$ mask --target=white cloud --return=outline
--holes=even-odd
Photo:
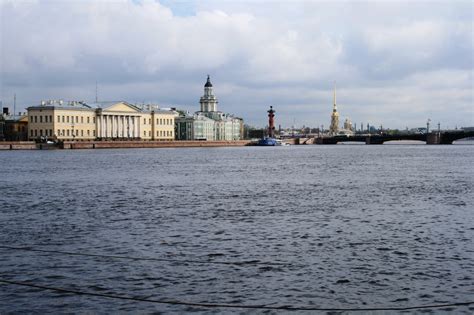
[[[102,97],[108,99],[147,100],[198,108],[198,101],[206,74],[211,74],[221,109],[238,114],[252,124],[265,125],[265,110],[271,103],[282,115],[276,117],[282,125],[291,125],[294,119],[304,125],[327,125],[331,107],[331,90],[334,79],[338,81],[342,117],[350,116],[355,121],[370,121],[404,127],[409,116],[410,123],[423,122],[429,114],[450,120],[450,125],[473,125],[472,106],[473,67],[472,2],[439,3],[387,2],[242,2],[210,1],[190,3],[195,12],[177,16],[172,9],[155,1],[46,1],[1,1],[1,99],[8,104],[14,92],[26,106],[45,98],[93,99],[95,80],[99,82]]]

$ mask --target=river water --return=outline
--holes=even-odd
[[[359,146],[355,145],[266,147],[44,151],[1,151],[0,246],[27,247],[31,249],[118,256],[154,258],[158,260],[139,260],[71,255],[0,248],[0,279],[79,291],[161,300],[224,304],[336,308],[394,307],[474,301],[474,162],[474,145],[433,146],[408,145]],[[156,312],[247,313],[285,313],[280,311],[209,308],[139,302],[48,291],[40,289],[0,283],[0,313],[152,313]],[[423,310],[435,314],[449,312],[473,314],[474,305]]]

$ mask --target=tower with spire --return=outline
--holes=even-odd
[[[207,80],[204,86],[204,95],[200,98],[201,112],[216,112],[217,110],[217,102],[218,104],[217,98],[213,95],[212,84],[210,80],[210,76],[208,74],[207,79]]]
[[[331,122],[329,130],[330,134],[335,135],[338,133],[339,129],[339,113],[337,112],[336,97],[336,86],[334,83],[334,93],[333,110],[331,116]]]

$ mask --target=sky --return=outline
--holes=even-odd
[[[240,1],[212,0],[194,1],[62,0],[27,1],[0,0],[0,99],[4,106],[12,106],[15,93],[17,112],[48,99],[95,101],[97,81],[99,101],[124,100],[133,103],[156,103],[164,107],[175,107],[193,112],[199,110],[199,102],[208,73],[213,84],[219,110],[241,117],[248,124],[261,128],[267,124],[267,110],[271,104],[276,110],[276,124],[284,127],[329,126],[332,109],[334,84],[337,89],[337,104],[342,123],[348,117],[359,127],[361,123],[400,129],[426,126],[428,119],[444,128],[474,126],[473,77],[474,1]]]

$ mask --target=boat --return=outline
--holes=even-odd
[[[262,139],[261,139],[257,142],[257,146],[282,146],[281,141],[278,140],[274,138],[266,137]]]

